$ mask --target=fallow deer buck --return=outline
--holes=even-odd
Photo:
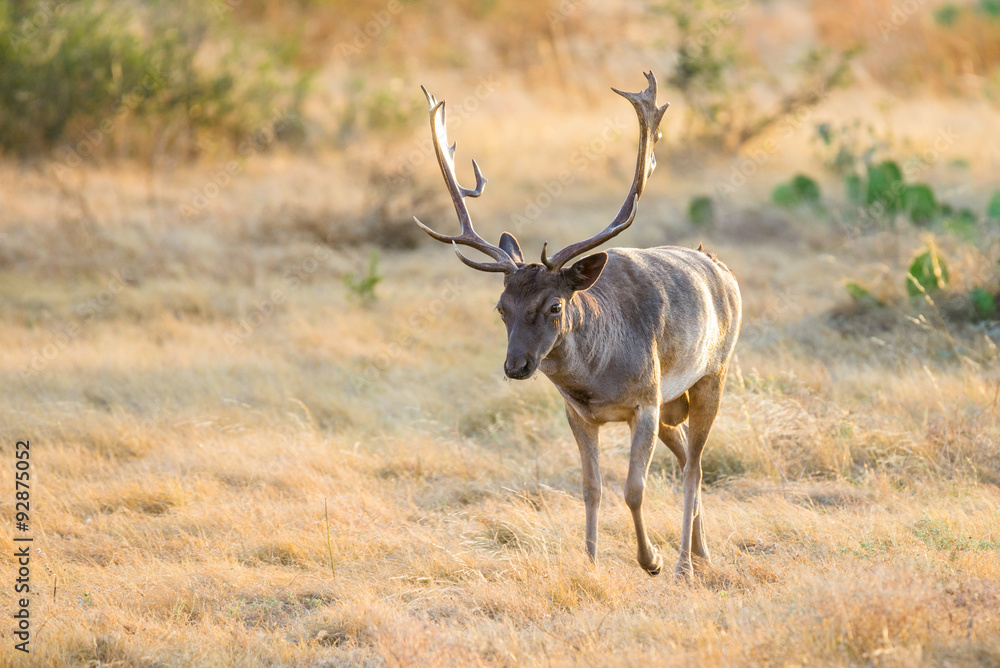
[[[462,228],[458,236],[443,235],[414,220],[431,238],[451,243],[462,262],[476,270],[505,273],[504,288],[496,307],[507,329],[508,347],[504,370],[510,379],[528,379],[538,368],[555,384],[565,401],[566,416],[581,453],[587,553],[596,564],[598,512],[603,491],[599,463],[599,426],[609,422],[628,422],[631,432],[631,450],[624,497],[634,519],[640,565],[653,576],[660,572],[664,560],[648,538],[642,510],[645,482],[657,436],[673,452],[683,470],[683,514],[677,578],[687,578],[692,572],[692,553],[708,562],[701,504],[702,452],[719,407],[725,377],[741,323],[741,296],[732,271],[705,250],[667,246],[647,249],[618,248],[591,254],[566,267],[569,260],[595,248],[625,230],[635,218],[638,200],[655,165],[653,146],[660,134],[657,128],[668,105],[656,107],[656,78],[649,72],[647,89],[639,94],[613,90],[631,102],[639,117],[639,147],[634,181],[617,216],[602,232],[548,256],[543,244],[540,263],[526,263],[516,238],[505,232],[495,247],[474,231],[464,198],[481,196],[486,180],[474,160],[475,190],[459,186],[454,167],[455,145],[448,146],[444,104],[426,91],[435,152]],[[462,255],[457,245],[468,246],[491,257],[493,262],[476,262]]]

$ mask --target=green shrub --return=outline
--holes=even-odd
[[[928,245],[927,249],[915,257],[910,266],[906,279],[906,285],[907,293],[912,297],[933,293],[947,286],[949,279],[947,264],[932,245]]]
[[[881,307],[885,306],[885,303],[877,298],[866,288],[854,281],[845,283],[845,288],[848,294],[856,304],[868,307],[876,306]]]
[[[201,143],[200,131],[239,143],[255,130],[265,128],[278,113],[295,116],[304,91],[305,80],[283,72],[267,48],[239,43],[225,25],[223,15],[210,5],[187,0],[138,3],[92,2],[51,3],[44,0],[0,1],[0,150],[24,157],[70,143],[83,158],[126,146],[133,152],[154,151],[153,137],[188,142],[182,147],[191,152]],[[133,140],[140,135],[148,140],[141,147]]]
[[[772,192],[772,199],[773,203],[779,206],[787,208],[793,207],[798,203],[798,199],[795,193],[794,189],[790,183],[784,183],[776,186]]]
[[[868,177],[865,201],[867,205],[872,206],[881,204],[885,213],[891,214],[899,211],[901,207],[901,197],[903,189],[903,183],[902,174],[898,166],[894,161],[887,160],[877,165],[869,165],[867,172]]]
[[[973,307],[976,317],[981,320],[985,320],[994,319],[997,315],[997,305],[995,297],[988,291],[980,287],[976,287],[971,290],[969,294],[969,300]]]
[[[928,226],[938,212],[938,206],[934,194],[930,187],[924,184],[906,185],[903,191],[903,207],[910,219],[915,225]]]
[[[820,190],[818,184],[811,178],[802,174],[797,174],[787,183],[777,185],[772,192],[772,201],[779,206],[789,208],[803,204],[818,205],[820,198]]]
[[[960,8],[953,4],[948,3],[934,10],[933,15],[936,22],[940,25],[947,27],[953,26],[961,12]]]
[[[714,206],[710,197],[706,196],[696,196],[691,199],[688,208],[688,216],[691,222],[696,226],[701,227],[709,225],[714,222]]]
[[[364,305],[371,305],[378,299],[375,290],[377,285],[384,277],[379,273],[378,266],[378,251],[372,250],[369,257],[369,262],[367,274],[363,275],[350,274],[344,277],[344,283],[354,297],[359,299]]]
[[[977,217],[969,208],[964,208],[956,212],[951,212],[946,220],[944,221],[943,226],[948,232],[965,240],[973,243],[977,237]]]
[[[987,216],[995,221],[1000,222],[1000,190],[996,190],[992,195],[987,206]]]
[[[865,200],[865,185],[859,175],[852,173],[845,176],[845,188],[848,200],[853,204],[860,206],[864,204]]]

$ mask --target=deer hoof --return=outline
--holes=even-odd
[[[661,573],[663,564],[663,560],[660,554],[656,553],[652,559],[652,563],[648,566],[642,566],[650,576],[655,576]]]
[[[677,565],[674,576],[675,582],[686,582],[692,580],[693,568],[691,561],[681,562]]]

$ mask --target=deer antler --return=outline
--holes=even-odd
[[[632,222],[636,214],[638,201],[644,189],[647,178],[652,174],[656,164],[652,148],[661,135],[658,129],[659,124],[670,103],[666,103],[661,107],[656,107],[656,78],[651,72],[644,73],[649,83],[647,89],[640,93],[628,93],[612,88],[612,90],[630,101],[636,109],[639,122],[639,146],[635,176],[630,190],[617,216],[605,229],[593,237],[570,245],[556,253],[550,259],[546,255],[547,243],[543,245],[541,260],[549,271],[557,271],[569,260],[596,247],[625,230]]]
[[[468,266],[481,271],[512,273],[518,268],[512,258],[502,249],[488,242],[474,231],[464,197],[480,197],[487,181],[475,160],[472,161],[476,180],[476,189],[464,188],[458,184],[454,163],[455,144],[447,145],[445,100],[439,101],[421,86],[429,105],[429,112],[434,150],[461,225],[461,234],[456,236],[443,235],[427,227],[414,216],[414,220],[421,229],[438,241],[451,242],[459,259]],[[458,249],[458,245],[468,246],[492,257],[496,262],[476,262],[465,257]]]

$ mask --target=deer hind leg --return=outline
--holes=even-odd
[[[599,427],[586,421],[567,403],[566,412],[569,423],[580,451],[586,523],[586,550],[592,562],[597,563],[596,549],[597,539],[598,516],[602,493],[602,484],[599,463]]]
[[[680,556],[676,571],[677,578],[689,578],[693,568],[691,557],[692,553],[708,560],[708,552],[704,541],[701,506],[701,490],[702,472],[701,459],[704,448],[719,408],[725,376],[723,372],[717,375],[703,377],[688,391],[690,403],[688,421],[687,457],[683,473],[683,489],[684,505],[682,521]]]
[[[642,507],[646,477],[654,449],[658,424],[658,405],[638,408],[630,425],[632,434],[629,468],[624,491],[625,500],[633,515],[638,545],[637,558],[640,565],[651,575],[656,575],[660,572],[663,562],[662,557],[649,541],[643,516]]]
[[[682,424],[689,416],[689,401],[687,393],[671,401],[661,405],[660,414],[659,438],[676,457],[682,472],[685,467],[687,458],[688,438],[688,427]],[[692,529],[691,552],[709,563],[710,557],[704,537],[702,520],[703,513],[699,502],[695,513]]]

